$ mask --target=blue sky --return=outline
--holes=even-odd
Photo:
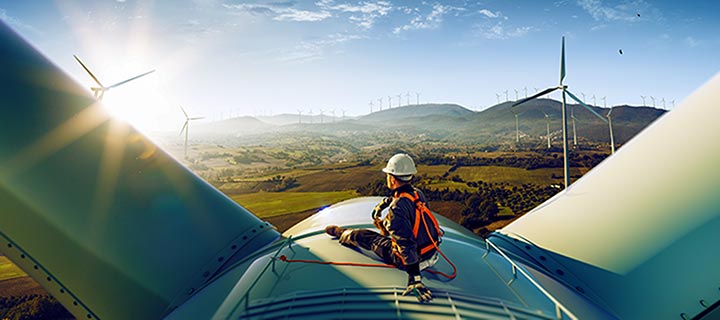
[[[402,103],[415,102],[418,91],[421,102],[457,103],[477,111],[498,103],[496,94],[515,100],[515,89],[521,96],[557,84],[561,36],[566,36],[567,83],[578,96],[584,93],[586,102],[602,105],[604,95],[608,105],[642,105],[641,95],[656,98],[656,106],[670,108],[720,70],[720,18],[720,3],[713,1],[613,1],[591,0],[530,1],[359,1],[329,0],[299,1],[180,0],[132,1],[0,1],[0,17],[86,87],[93,83],[71,56],[76,53],[107,85],[155,68],[158,72],[106,93],[106,103],[125,104],[128,117],[146,127],[180,127],[183,119],[176,106],[182,105],[192,114],[214,119],[222,115],[261,115],[292,113],[335,109],[338,117],[343,109],[350,115],[366,114],[381,101],[385,109],[390,95],[393,106],[398,105],[397,95],[402,94]]]

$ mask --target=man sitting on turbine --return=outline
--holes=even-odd
[[[414,162],[410,156],[402,152],[393,156],[382,171],[386,173],[387,187],[392,190],[394,196],[385,198],[373,209],[372,216],[375,226],[380,230],[381,234],[374,231],[363,229],[346,229],[333,225],[326,227],[326,233],[338,238],[341,244],[359,247],[372,251],[385,262],[406,271],[408,275],[408,285],[403,294],[415,293],[420,302],[428,302],[433,298],[430,291],[422,282],[420,271],[435,264],[438,259],[437,250],[442,232],[435,218],[428,208],[427,202],[422,192],[414,188],[411,184],[412,177],[417,171]],[[382,210],[389,207],[388,214],[381,220]]]

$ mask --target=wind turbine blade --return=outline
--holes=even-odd
[[[113,88],[128,82],[139,78],[151,73],[152,73],[156,70],[152,70],[147,72],[129,79],[119,82],[108,87],[106,88],[108,89]]]
[[[563,35],[562,40],[561,54],[560,73],[560,81],[561,85],[563,80],[564,80],[566,72],[565,71],[565,50],[564,41],[564,37]]]
[[[186,118],[186,120],[189,119],[189,118],[186,112],[182,106],[180,106],[180,108]]]
[[[519,101],[513,104],[512,107],[518,106],[519,105],[528,101],[536,98],[549,93],[558,89],[559,89],[559,87],[555,87],[553,88],[549,88],[545,90],[527,98],[522,99]]]
[[[206,117],[194,117],[192,118],[187,119],[189,120],[196,120],[203,119]]]
[[[181,130],[180,129],[180,134],[181,136],[183,132],[184,132],[188,125],[189,120],[186,120]]]
[[[94,75],[85,65],[76,55],[73,55],[73,56],[83,68],[92,78],[100,87],[104,87],[103,86],[100,82]]]
[[[574,100],[580,104],[585,108],[595,115],[604,122],[607,123],[607,119],[599,114],[590,107],[588,106],[578,98],[574,95],[568,90],[566,88],[565,92]]]

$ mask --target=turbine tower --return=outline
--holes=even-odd
[[[313,122],[313,112],[311,108],[309,111],[310,120],[310,124],[314,123]]]
[[[370,113],[373,113],[373,107],[374,105],[372,99],[369,103],[370,109]]]
[[[551,149],[550,129],[550,122],[549,115],[543,111],[544,116],[546,121],[546,130],[547,144],[547,148],[550,149]]]
[[[320,113],[320,120],[321,122],[319,123],[323,124],[324,109],[323,111],[323,109],[319,109]]]
[[[651,98],[653,108],[657,107],[656,106],[655,102],[655,98],[652,96],[650,96],[650,100]]]
[[[203,119],[205,117],[189,117],[185,110],[184,110],[181,105],[180,108],[184,115],[186,119],[182,128],[180,132],[180,135],[182,135],[184,130],[185,135],[184,148],[184,156],[187,160],[187,153],[189,129],[189,125],[190,121],[199,120],[199,119]]]
[[[409,90],[406,94],[406,104],[409,105],[410,105],[410,94]]]
[[[570,117],[572,122],[573,134],[573,147],[576,147],[577,145],[576,125],[576,119],[574,115],[574,106],[570,106]]]
[[[498,93],[496,93],[497,104],[500,104],[500,94]]]
[[[516,98],[516,102],[519,98],[518,93],[518,90],[517,89],[513,89],[515,93]]]
[[[593,106],[597,106],[596,99],[596,97],[594,93],[592,97],[593,101]]]
[[[302,111],[301,109],[297,109],[298,113],[298,122],[299,124],[303,123],[301,121]]]
[[[391,104],[392,96],[388,96],[388,109],[391,109],[392,107],[392,102]]]
[[[612,105],[609,111],[606,116],[608,120],[609,129],[610,137],[611,154],[614,154],[615,150],[614,140],[612,123],[611,119]]]
[[[640,97],[642,98],[643,102],[643,106],[646,106],[646,96],[641,95]]]
[[[527,87],[525,86],[524,88],[525,98],[529,97],[528,96],[527,91]]]
[[[662,98],[661,101],[663,110],[664,109],[666,109],[666,103],[665,105],[666,101],[665,98]]]
[[[515,105],[514,105],[512,106],[511,106],[510,110],[513,114],[515,118],[516,130],[516,143],[519,143],[519,121],[518,119],[519,113],[514,109]]]
[[[582,100],[585,101],[586,100],[586,96],[584,92],[580,92],[581,96],[582,96]]]
[[[379,98],[378,101],[379,111],[382,111],[382,104],[383,98]]]
[[[416,103],[417,105],[421,104],[419,103],[420,101],[419,96],[420,98],[420,93],[416,92]]]
[[[400,95],[397,95],[398,99],[398,107],[402,106],[401,105],[401,102],[402,94],[398,94]]]
[[[346,111],[345,109],[341,109],[342,115],[342,119],[344,122],[345,118]]]
[[[333,109],[330,111],[332,115],[332,123],[335,123],[335,109]]]
[[[600,99],[604,101],[603,102],[604,108],[607,108],[606,101],[606,96],[604,96]]]
[[[506,101],[507,102],[509,101],[508,90],[505,90],[504,93],[505,93]]]
[[[92,78],[99,87],[90,87],[91,91],[93,91],[95,97],[102,101],[105,92],[111,89],[131,81],[137,79],[146,75],[154,72],[156,70],[152,70],[139,75],[120,82],[114,84],[107,87],[101,84],[101,83],[97,78],[85,65],[76,55],[72,55],[83,68]]]
[[[528,101],[557,90],[561,90],[562,94],[562,105],[561,103],[562,117],[563,145],[564,165],[564,183],[566,189],[569,186],[570,182],[569,166],[568,147],[567,124],[566,99],[566,95],[573,99],[605,122],[605,118],[598,114],[568,90],[566,85],[562,84],[566,74],[565,69],[565,55],[564,36],[562,40],[560,68],[560,82],[558,86],[549,88],[528,98],[522,100],[515,103],[513,106],[519,105]]]

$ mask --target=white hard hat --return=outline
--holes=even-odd
[[[399,153],[391,157],[388,162],[385,168],[382,169],[383,172],[399,177],[410,176],[417,172],[416,167],[414,162],[410,156],[404,153]]]

